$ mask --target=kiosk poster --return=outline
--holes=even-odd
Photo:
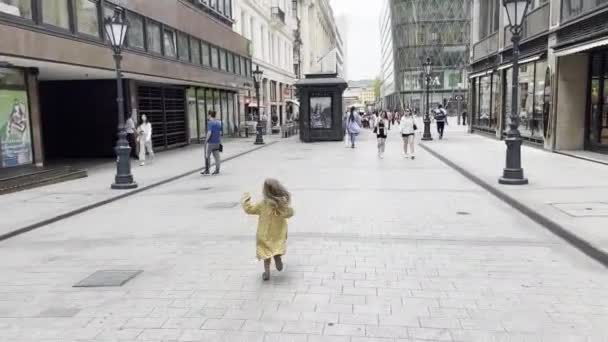
[[[32,154],[31,141],[27,93],[23,90],[10,90],[0,89],[0,162],[2,167],[9,167],[23,165],[32,163]]]
[[[332,97],[310,97],[310,111],[311,128],[316,129],[332,129]]]

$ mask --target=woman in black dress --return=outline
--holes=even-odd
[[[383,159],[384,155],[387,135],[388,125],[388,117],[385,112],[382,117],[378,119],[374,132],[376,133],[378,144],[378,157]]]

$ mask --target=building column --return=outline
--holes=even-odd
[[[40,107],[40,97],[38,83],[39,70],[36,68],[30,68],[26,73],[27,92],[29,101],[31,130],[32,136],[33,158],[34,164],[38,167],[43,167],[45,162],[44,155],[44,147],[43,138],[42,121]]]
[[[585,136],[585,121],[587,100],[589,58],[589,54],[576,54],[567,56],[559,57],[558,64],[559,71],[557,77],[558,96],[554,102],[556,107],[556,115],[554,119],[556,144],[554,149],[561,150],[578,150],[584,148]]]

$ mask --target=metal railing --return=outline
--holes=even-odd
[[[474,44],[473,49],[473,60],[478,60],[498,51],[498,31],[486,37],[480,41]]]
[[[286,23],[285,18],[285,13],[281,8],[277,6],[272,6],[271,9],[272,19],[277,22],[284,24]]]
[[[550,22],[550,3],[546,3],[541,6],[535,9],[529,13],[524,20],[523,24],[522,33],[522,40],[528,38],[533,37],[541,33],[549,30]],[[512,45],[512,40],[511,42],[512,34],[509,27],[506,27],[504,33],[504,46],[507,47]]]
[[[608,0],[561,0],[561,18],[563,22],[570,20],[585,14],[589,13],[598,8],[608,5]]]

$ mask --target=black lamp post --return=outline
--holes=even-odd
[[[519,44],[521,37],[523,20],[530,4],[531,0],[503,0],[503,5],[506,10],[510,26],[510,30],[512,34],[513,51],[512,90],[512,101],[509,128],[505,142],[507,146],[506,165],[503,172],[503,176],[499,180],[499,184],[514,185],[521,185],[528,184],[528,180],[524,176],[524,172],[521,166],[521,151],[522,139],[518,129],[519,123],[518,109],[519,111],[518,99],[519,57]]]
[[[109,42],[112,49],[116,67],[117,93],[118,117],[118,138],[115,149],[117,160],[116,164],[117,168],[114,184],[110,185],[112,189],[132,189],[138,187],[135,182],[131,173],[131,166],[130,155],[131,149],[126,138],[124,111],[123,86],[122,84],[121,65],[122,58],[121,54],[128,28],[128,23],[124,16],[124,12],[121,8],[117,7],[112,17],[105,18],[104,23],[106,38]]]
[[[262,80],[263,72],[259,69],[259,65],[256,65],[256,69],[257,70],[253,71],[254,84],[256,91],[257,104],[258,112],[258,117],[257,124],[255,145],[261,145],[265,144],[262,133],[261,119],[260,96],[259,92],[260,86]]]
[[[431,73],[432,63],[430,58],[427,58],[425,63],[423,64],[424,68],[424,74],[426,82],[426,104],[425,113],[423,121],[424,125],[424,131],[423,135],[422,140],[427,141],[433,140],[431,135],[430,128],[431,121],[430,114],[430,99],[429,101],[430,91]]]

